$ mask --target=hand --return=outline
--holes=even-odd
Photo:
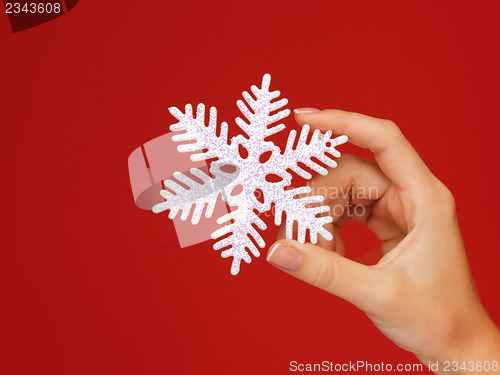
[[[360,147],[370,149],[374,154],[377,163],[348,155],[342,156],[334,173],[314,178],[310,184],[314,192],[349,191],[347,197],[337,194],[327,195],[325,202],[331,206],[359,205],[364,207],[365,215],[359,217],[381,240],[384,255],[376,265],[368,266],[357,263],[342,256],[344,248],[338,228],[347,218],[345,214],[338,217],[333,210],[335,240],[317,245],[299,243],[293,240],[282,239],[269,248],[268,262],[289,274],[346,300],[363,310],[381,332],[401,347],[412,352],[426,365],[429,361],[500,361],[500,333],[481,305],[469,268],[456,216],[454,199],[449,190],[430,171],[396,125],[390,121],[338,110],[317,110],[308,108],[295,111],[296,122],[324,130],[331,129],[336,134],[346,134],[352,143]]]

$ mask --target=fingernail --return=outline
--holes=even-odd
[[[275,244],[270,251],[267,257],[267,261],[272,264],[285,270],[291,271],[295,271],[299,266],[302,260],[302,256],[300,252],[293,247],[282,244]]]
[[[310,114],[315,113],[320,111],[319,109],[311,107],[306,107],[302,108],[298,108],[294,109],[294,113],[297,114]]]

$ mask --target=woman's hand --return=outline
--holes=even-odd
[[[426,365],[429,361],[500,361],[500,333],[480,303],[469,268],[456,216],[454,199],[449,190],[430,171],[396,125],[390,121],[338,110],[320,110],[305,108],[295,111],[296,122],[324,130],[330,129],[337,134],[346,134],[352,143],[360,147],[370,149],[374,154],[376,163],[348,155],[342,157],[336,170],[327,176],[318,176],[309,183],[314,192],[326,195],[326,201],[332,208],[334,240],[317,246],[284,239],[272,245],[267,257],[270,263],[295,277],[349,301],[364,311],[381,332],[401,347],[412,352]],[[374,232],[382,242],[383,256],[376,266],[366,266],[343,257],[344,247],[338,229],[349,217],[340,209],[349,206],[363,206],[364,215],[355,219],[365,221],[368,228]]]

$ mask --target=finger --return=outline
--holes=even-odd
[[[349,138],[350,142],[360,147],[370,149],[374,154],[382,170],[387,177],[400,188],[415,191],[432,178],[432,174],[414,149],[398,128],[392,121],[379,119],[356,113],[330,109],[315,112],[310,109],[302,112],[299,108],[295,113],[295,118],[298,124],[309,124],[313,127],[325,130],[330,129],[337,134],[346,134]]]
[[[385,241],[403,234],[409,233],[408,232],[409,227],[400,201],[393,189],[390,189],[373,207],[371,214],[367,221],[367,227],[376,234],[380,240]]]
[[[383,296],[384,290],[384,275],[381,269],[366,266],[352,261],[336,253],[312,244],[302,244],[292,240],[280,240],[271,247],[267,257],[269,263],[299,279],[333,294],[350,302],[365,311],[371,310]]]
[[[372,205],[350,205],[347,212],[349,219],[350,219],[357,222],[367,222],[371,216],[372,215],[373,207]]]
[[[339,227],[331,223],[326,223],[325,228],[331,233],[333,233],[333,240],[325,240],[322,236],[318,236],[318,245],[330,251],[334,251],[342,255],[345,255],[345,247],[340,232]],[[286,226],[284,223],[278,228],[277,240],[286,239]],[[294,230],[293,237],[295,239],[297,234]]]
[[[325,240],[322,236],[318,236],[318,246],[322,247],[328,250],[333,251],[341,255],[345,255],[346,249],[338,226],[331,223],[329,223],[324,226],[329,232],[333,233],[333,240]]]
[[[371,228],[379,238],[384,237],[393,232],[401,233],[401,229],[398,224],[390,215],[385,214],[390,212],[388,206],[389,201],[384,198],[391,184],[389,180],[383,173],[375,162],[363,159],[352,155],[347,154],[342,156],[336,169],[326,176],[316,175],[308,183],[312,190],[311,194],[325,196],[324,203],[330,206],[330,213],[336,226],[341,227],[349,218],[358,221],[370,221],[373,212],[379,213],[377,218],[383,218],[383,225],[376,225]]]
[[[327,175],[315,175],[308,183],[312,190],[312,194],[317,195],[321,195],[325,197],[324,203],[331,205],[336,202],[348,202],[354,204],[369,204],[370,201],[375,201],[381,198],[387,190],[390,185],[390,180],[383,173],[375,162],[363,159],[353,155],[345,154],[339,160],[338,166]]]

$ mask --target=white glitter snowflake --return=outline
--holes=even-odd
[[[191,222],[197,225],[204,210],[206,218],[210,218],[219,195],[231,208],[231,212],[217,219],[220,228],[212,233],[212,239],[219,239],[212,247],[216,250],[225,249],[220,253],[223,258],[232,257],[231,274],[239,274],[241,260],[251,263],[250,253],[259,258],[260,254],[254,242],[262,249],[265,243],[258,230],[266,230],[266,225],[257,214],[271,210],[271,203],[275,205],[275,225],[281,225],[283,213],[286,213],[286,238],[292,238],[294,221],[296,225],[298,242],[305,242],[307,230],[312,243],[316,243],[318,235],[330,241],[333,237],[323,226],[333,220],[326,214],[329,210],[328,206],[320,204],[325,197],[309,195],[311,188],[307,186],[296,188],[290,188],[292,176],[289,170],[308,180],[313,176],[298,163],[302,163],[319,174],[326,175],[329,171],[313,159],[317,160],[329,167],[336,167],[336,162],[331,158],[341,156],[335,147],[348,141],[344,135],[332,139],[332,132],[315,130],[309,141],[310,125],[304,125],[296,142],[297,131],[291,129],[284,152],[267,138],[285,129],[285,125],[279,122],[290,114],[290,109],[283,109],[289,101],[285,98],[273,101],[281,95],[279,91],[269,91],[271,75],[264,74],[261,88],[251,85],[253,96],[245,90],[242,95],[245,101],[238,100],[237,105],[244,118],[236,117],[235,122],[247,137],[240,134],[228,140],[228,123],[222,122],[218,131],[216,107],[210,107],[208,124],[206,124],[204,104],[198,104],[195,117],[191,104],[186,104],[184,113],[176,107],[170,107],[169,111],[179,121],[169,127],[172,132],[181,132],[173,136],[173,141],[182,143],[177,148],[179,152],[193,152],[190,157],[193,162],[214,159],[210,164],[210,175],[195,167],[189,171],[195,178],[180,172],[174,173],[175,180],[164,180],[165,189],[160,192],[165,201],[153,206],[153,212],[157,213],[169,210],[169,218],[175,218],[180,211],[182,220],[187,220],[191,212]],[[236,172],[225,171],[224,165],[236,166]]]

